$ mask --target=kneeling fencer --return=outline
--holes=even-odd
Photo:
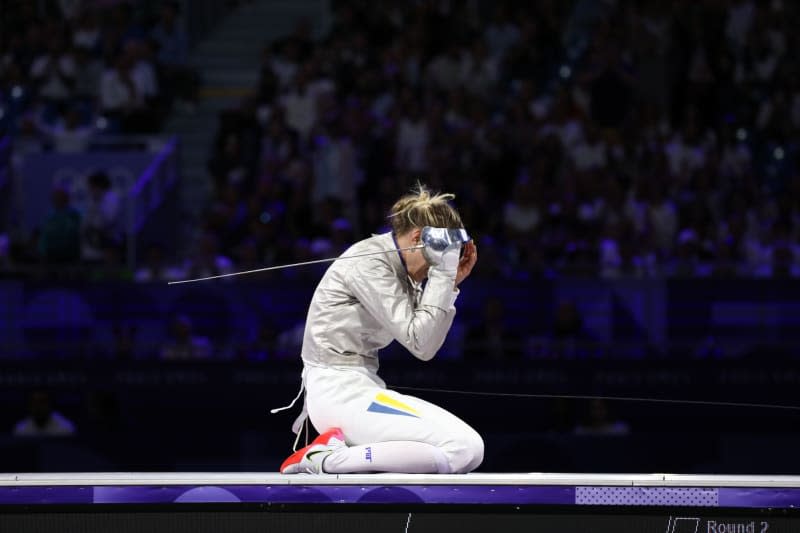
[[[429,402],[390,390],[378,375],[378,351],[396,340],[417,358],[427,361],[433,358],[443,343],[455,317],[458,286],[470,273],[477,260],[477,249],[466,233],[458,213],[450,204],[451,194],[432,194],[421,185],[418,190],[399,199],[390,210],[391,232],[372,236],[353,245],[340,257],[359,256],[350,260],[333,262],[317,286],[308,310],[301,355],[304,365],[302,378],[306,396],[303,411],[292,428],[298,435],[307,416],[320,436],[285,460],[280,469],[283,474],[388,472],[405,473],[467,473],[480,466],[485,446],[479,434],[456,416]]]

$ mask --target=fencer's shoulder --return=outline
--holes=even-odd
[[[344,256],[375,252],[386,251],[392,250],[396,248],[391,233],[386,233],[384,234],[373,234],[373,235],[355,243],[342,254]],[[375,257],[380,257],[377,253]]]
[[[371,236],[356,243],[343,253],[341,257],[361,255],[365,256],[342,262],[347,263],[346,270],[354,275],[364,274],[393,273],[401,263],[391,233],[385,233]]]

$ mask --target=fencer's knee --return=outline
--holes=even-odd
[[[479,467],[484,458],[484,442],[481,436],[476,432],[470,437],[469,441],[470,459],[464,470],[465,473],[472,471]]]
[[[457,437],[454,441],[450,451],[447,455],[450,463],[450,468],[452,473],[467,473],[475,469],[482,463],[484,455],[484,444],[483,440],[479,434],[473,430]]]

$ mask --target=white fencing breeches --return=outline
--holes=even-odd
[[[417,398],[386,389],[385,384],[379,377],[361,368],[343,369],[307,367],[306,382],[306,401],[309,418],[317,431],[321,433],[333,427],[341,428],[349,447],[335,452],[325,460],[324,470],[331,473],[366,472],[372,471],[408,473],[466,473],[478,467],[483,459],[484,445],[481,436],[462,420],[438,406]]]

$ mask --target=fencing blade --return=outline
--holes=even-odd
[[[286,269],[341,260],[352,259],[369,256],[390,253],[394,253],[409,250],[421,249],[425,247],[424,243],[414,246],[377,251],[345,256],[341,256],[288,264],[278,265],[256,269],[209,276],[168,282],[167,285],[173,285],[197,282],[216,279],[238,276],[262,272]]]

